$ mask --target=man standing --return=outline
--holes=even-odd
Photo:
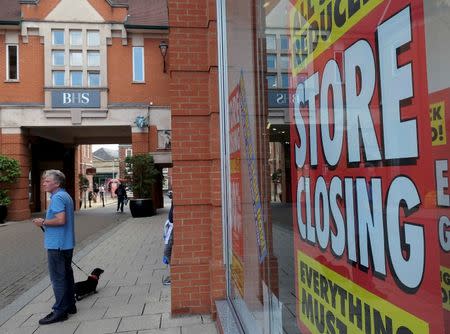
[[[35,225],[42,228],[45,232],[44,241],[44,246],[47,250],[49,274],[53,289],[55,298],[55,303],[52,307],[53,311],[43,318],[39,320],[39,324],[44,325],[66,320],[68,317],[68,313],[73,314],[77,312],[75,304],[74,291],[74,278],[71,263],[75,244],[74,221],[74,208],[73,201],[69,194],[64,190],[65,180],[65,176],[60,170],[48,170],[44,172],[42,185],[44,190],[50,193],[50,197],[51,201],[46,213],[45,219],[41,218],[37,218],[32,220]]]
[[[126,190],[123,184],[119,184],[118,188],[115,190],[115,194],[116,194],[118,199],[117,206],[117,212],[118,212],[120,208],[120,211],[123,212],[124,203],[127,198]]]
[[[99,188],[100,197],[102,202],[103,207],[105,207],[105,199],[104,195],[105,193],[105,189],[103,185],[102,184]]]

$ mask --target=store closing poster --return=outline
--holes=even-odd
[[[436,222],[438,229],[438,236],[441,262],[440,266],[440,278],[445,326],[445,333],[450,333],[450,219],[449,210],[450,206],[449,183],[449,176],[448,172],[449,166],[450,144],[449,140],[450,118],[449,114],[450,102],[450,89],[449,88],[432,93],[429,98],[429,115],[431,124],[432,136],[432,145],[435,189],[430,194],[427,198],[427,204],[437,211]]]
[[[386,333],[391,334],[444,333],[443,301],[440,276],[441,265],[438,224],[439,217],[436,207],[426,205],[427,194],[436,190],[432,146],[427,84],[422,1],[392,1],[372,0],[350,1],[328,0],[292,0],[293,8],[289,14],[292,57],[291,66],[294,100],[291,106],[291,149],[294,229],[295,233],[297,310],[298,325],[302,333]]]

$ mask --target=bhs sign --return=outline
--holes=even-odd
[[[269,90],[268,91],[268,107],[271,108],[289,108],[289,100],[290,98],[293,102],[293,95],[289,95],[288,90],[286,89],[273,89]]]
[[[52,108],[100,108],[100,91],[96,90],[60,90],[56,91],[52,91],[51,94],[52,104]]]

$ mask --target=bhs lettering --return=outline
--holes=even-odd
[[[77,92],[79,93],[63,93],[63,104],[89,104],[90,99],[89,97],[89,93],[85,92],[86,93]]]

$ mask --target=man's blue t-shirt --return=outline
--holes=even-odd
[[[65,212],[65,224],[60,226],[45,226],[45,230],[44,247],[47,249],[60,249],[62,250],[73,249],[75,245],[74,220],[74,206],[73,201],[69,194],[63,189],[59,189],[50,196],[51,202],[46,214],[46,219],[53,219],[57,213]]]

